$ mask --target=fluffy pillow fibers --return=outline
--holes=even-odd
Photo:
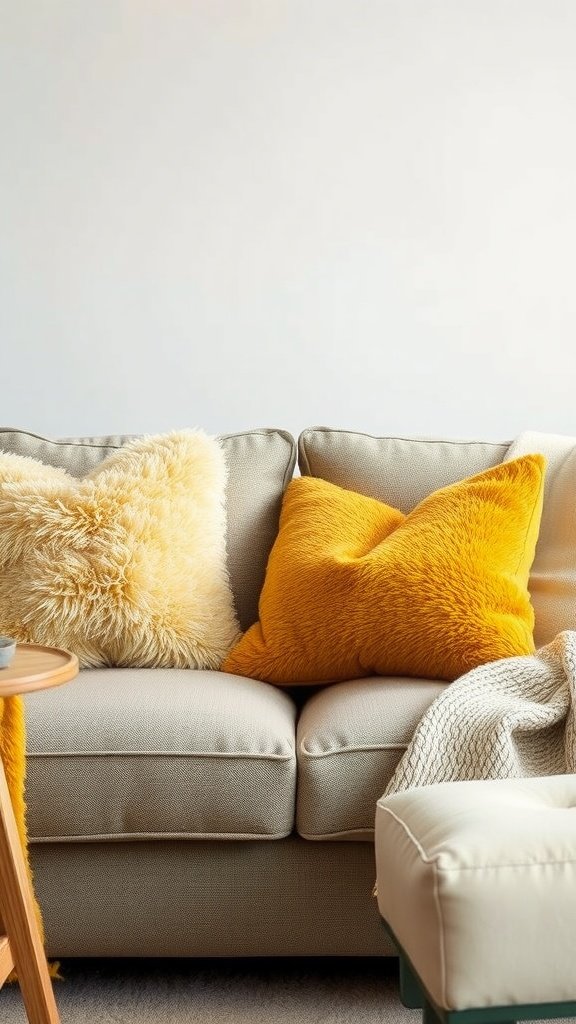
[[[375,674],[423,677],[451,680],[482,663],[532,652],[534,617],[527,586],[540,523],[545,459],[539,455],[527,455],[432,493],[407,516],[385,504],[316,478],[306,477],[292,481],[285,494],[278,537],[271,553],[259,606],[260,620],[246,632],[224,663],[223,670],[280,684],[330,682]]]
[[[0,631],[23,641],[66,647],[77,654],[83,666],[115,666],[217,668],[239,634],[226,570],[224,492],[226,480],[225,456],[217,441],[199,432],[184,431],[135,440],[112,454],[88,476],[78,481],[66,472],[17,455],[0,453]]]

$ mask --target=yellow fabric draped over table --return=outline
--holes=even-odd
[[[21,841],[30,882],[32,883],[32,874],[29,862],[25,796],[26,754],[26,736],[24,702],[20,696],[0,697],[0,755],[3,765],[19,835]],[[41,914],[37,901],[34,900],[41,936],[44,941],[44,932]],[[52,977],[60,977],[57,962],[48,966]],[[8,980],[15,980],[15,975],[13,971]]]

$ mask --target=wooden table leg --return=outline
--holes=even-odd
[[[45,954],[37,922],[32,894],[2,763],[0,759],[0,911],[8,942],[3,941],[4,937],[0,935],[0,958],[8,965],[12,960],[16,968],[23,999],[30,1024],[61,1024],[54,997]]]

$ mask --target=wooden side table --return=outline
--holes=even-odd
[[[2,762],[0,758],[0,988],[15,966],[27,1014],[30,1024],[59,1024],[59,1017],[35,911],[33,897]],[[22,695],[65,683],[76,676],[79,668],[77,656],[63,650],[19,643],[14,659],[9,666],[0,670],[0,697]]]

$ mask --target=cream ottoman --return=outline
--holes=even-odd
[[[401,968],[401,996],[405,1005],[424,1007],[424,1020],[430,1024],[483,1024],[540,1018],[576,1016],[576,774],[527,779],[449,783],[410,790],[378,801],[375,834],[378,906],[386,926],[399,949]]]

